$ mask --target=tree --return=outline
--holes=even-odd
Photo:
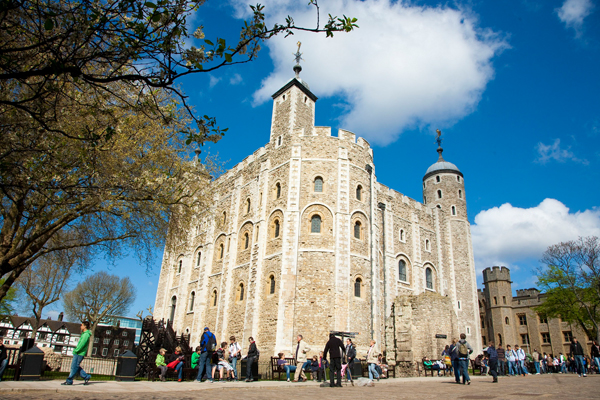
[[[91,325],[91,334],[88,351],[91,353],[95,331],[99,323],[113,323],[113,317],[127,313],[129,308],[135,299],[135,288],[128,277],[120,278],[115,275],[110,275],[103,271],[97,273],[88,277],[77,285],[73,290],[65,294],[63,301],[66,313],[73,321],[81,321],[88,320]]]
[[[30,268],[27,268],[17,281],[17,286],[25,293],[28,298],[35,321],[35,323],[32,327],[32,338],[36,338],[36,333],[40,326],[40,322],[44,308],[58,301],[62,295],[63,291],[67,289],[72,270],[77,260],[85,255],[75,253],[85,252],[86,248],[74,248],[76,249],[58,251],[46,254],[36,260]],[[51,241],[57,240],[60,235],[56,235]]]
[[[329,16],[326,26],[309,29],[296,26],[289,16],[284,24],[267,27],[262,5],[253,6],[254,16],[242,26],[239,42],[229,47],[223,38],[205,39],[201,27],[194,31],[193,37],[204,42],[200,47],[189,47],[184,43],[193,36],[188,33],[187,17],[206,0],[149,1],[143,0],[2,0],[0,4],[0,215],[0,276],[7,276],[0,288],[0,300],[5,296],[13,283],[37,258],[55,251],[91,246],[111,257],[119,257],[129,245],[145,261],[149,262],[153,249],[163,246],[169,223],[174,232],[184,232],[178,225],[209,205],[207,184],[214,170],[211,160],[204,158],[205,167],[185,158],[190,146],[218,140],[224,132],[210,116],[199,117],[186,102],[185,96],[175,85],[177,79],[186,75],[211,71],[229,65],[252,61],[259,51],[261,42],[281,33],[288,35],[297,30],[324,32],[329,36],[338,31],[349,31],[356,27],[355,19]],[[50,239],[60,233],[68,240],[49,243]],[[317,0],[310,0],[310,4],[318,7]]]
[[[18,296],[16,287],[11,287],[8,291],[4,298],[0,299],[0,315],[9,315],[14,314],[15,310],[15,306],[14,304]],[[0,285],[4,284],[5,279],[0,279]]]
[[[591,236],[550,246],[543,255],[541,262],[545,265],[538,272],[538,283],[547,295],[545,302],[535,310],[539,313],[551,317],[559,317],[567,322],[578,324],[590,338],[594,337],[600,341],[600,332],[598,328],[600,321],[600,242],[598,237]]]

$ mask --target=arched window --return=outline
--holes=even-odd
[[[436,182],[438,182],[439,184],[440,180],[440,176],[436,176]]]
[[[247,199],[246,204],[246,213],[249,213],[251,208],[251,203],[250,199]]]
[[[456,216],[456,207],[454,206],[451,207],[452,215],[455,216]]]
[[[357,239],[361,239],[361,225],[360,221],[356,221],[354,227],[354,237]]]
[[[462,190],[460,190],[458,191],[459,197],[460,198],[462,199]]]
[[[427,289],[432,289],[433,291],[433,274],[431,268],[427,267],[425,272],[426,276],[426,285]]]
[[[400,260],[398,266],[399,264],[399,280],[407,282],[406,263],[404,260]]]
[[[219,247],[220,251],[220,257],[218,258],[223,259],[224,253],[224,246],[222,242]]]
[[[405,236],[404,232],[403,228],[402,230],[401,228],[399,235],[399,240],[401,241],[405,241],[404,234]]]
[[[270,287],[269,294],[274,294],[275,292],[275,279],[273,275],[271,275],[269,279],[270,281]]]
[[[425,242],[425,249],[426,251],[430,251],[430,243],[429,239],[426,239]]]
[[[361,278],[356,278],[354,285],[354,293],[355,297],[361,297],[361,286],[362,282]]]
[[[281,184],[279,183],[277,183],[275,187],[275,198],[278,199],[281,195]]]
[[[439,209],[441,209],[442,208],[440,204],[439,203],[436,207]]]
[[[244,249],[248,249],[249,243],[249,234],[246,232],[244,235]]]
[[[362,200],[362,186],[360,185],[358,185],[356,189],[356,199],[360,201]]]
[[[321,217],[318,215],[313,215],[311,219],[311,233],[320,233],[321,231]]]
[[[222,223],[225,224],[227,219],[227,213],[225,212],[223,212],[222,217]]]
[[[316,177],[314,181],[314,192],[323,192],[323,179],[320,177]]]
[[[213,290],[213,307],[217,305],[217,290]]]
[[[244,284],[242,283],[240,283],[239,288],[239,301],[243,301],[244,299]]]
[[[178,273],[181,273],[182,267],[182,260],[180,260],[178,264]]]
[[[279,136],[278,139],[278,145],[279,147],[282,143],[282,136]]]
[[[457,176],[457,181],[460,182],[461,180],[460,176]]]
[[[195,294],[195,293],[193,290],[190,295],[189,312],[192,312],[194,308]]]
[[[280,225],[279,220],[275,220],[274,223],[274,238],[275,238],[279,237],[280,229]]]
[[[509,318],[507,317],[505,317],[505,324],[508,325],[509,325]]]
[[[200,252],[198,252],[197,259],[197,266],[200,266],[201,258],[202,253]]]
[[[176,296],[173,296],[171,302],[172,303],[171,306],[170,320],[173,321],[174,319],[176,307],[177,300]]]
[[[500,334],[498,334],[498,344],[499,346],[503,344],[502,341],[502,335]]]
[[[439,199],[443,198],[442,197],[442,191],[440,190],[438,190],[437,193]]]

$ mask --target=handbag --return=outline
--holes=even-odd
[[[444,358],[444,362],[447,366],[451,366],[452,364],[450,356],[446,355]]]
[[[167,367],[173,369],[175,369],[179,362],[181,361],[177,360],[174,360],[176,361],[173,361],[167,364]]]

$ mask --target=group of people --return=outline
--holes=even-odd
[[[257,362],[260,354],[253,338],[249,337],[249,346],[247,355],[242,357],[242,348],[237,342],[235,337],[231,335],[229,346],[226,341],[221,342],[218,348],[215,335],[206,326],[200,341],[200,345],[196,347],[190,362],[191,368],[197,370],[196,382],[202,382],[204,378],[212,384],[215,380],[215,376],[218,372],[220,382],[233,381],[238,381],[237,364],[239,360],[246,359],[246,382],[253,381],[252,365]],[[179,346],[171,356],[168,363],[165,359],[166,352],[165,348],[161,349],[155,360],[155,364],[161,370],[160,380],[165,381],[166,374],[169,369],[173,369],[177,374],[179,383],[183,380],[183,370],[185,363],[185,356]]]

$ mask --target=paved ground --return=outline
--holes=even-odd
[[[374,387],[321,388],[315,383],[293,383],[268,381],[248,383],[204,383],[200,384],[189,382],[92,382],[87,386],[81,385],[82,381],[76,381],[75,385],[67,387],[60,385],[60,381],[25,382],[0,381],[0,399],[5,400],[27,399],[42,400],[106,400],[110,399],[125,400],[141,399],[156,400],[182,400],[203,398],[237,400],[268,399],[316,399],[323,396],[333,399],[371,400],[380,399],[513,399],[545,398],[567,400],[600,398],[600,375],[594,375],[579,379],[576,375],[566,375],[554,374],[547,375],[507,378],[500,377],[499,384],[493,384],[490,377],[473,377],[471,386],[458,385],[448,378],[404,378],[383,380]]]

